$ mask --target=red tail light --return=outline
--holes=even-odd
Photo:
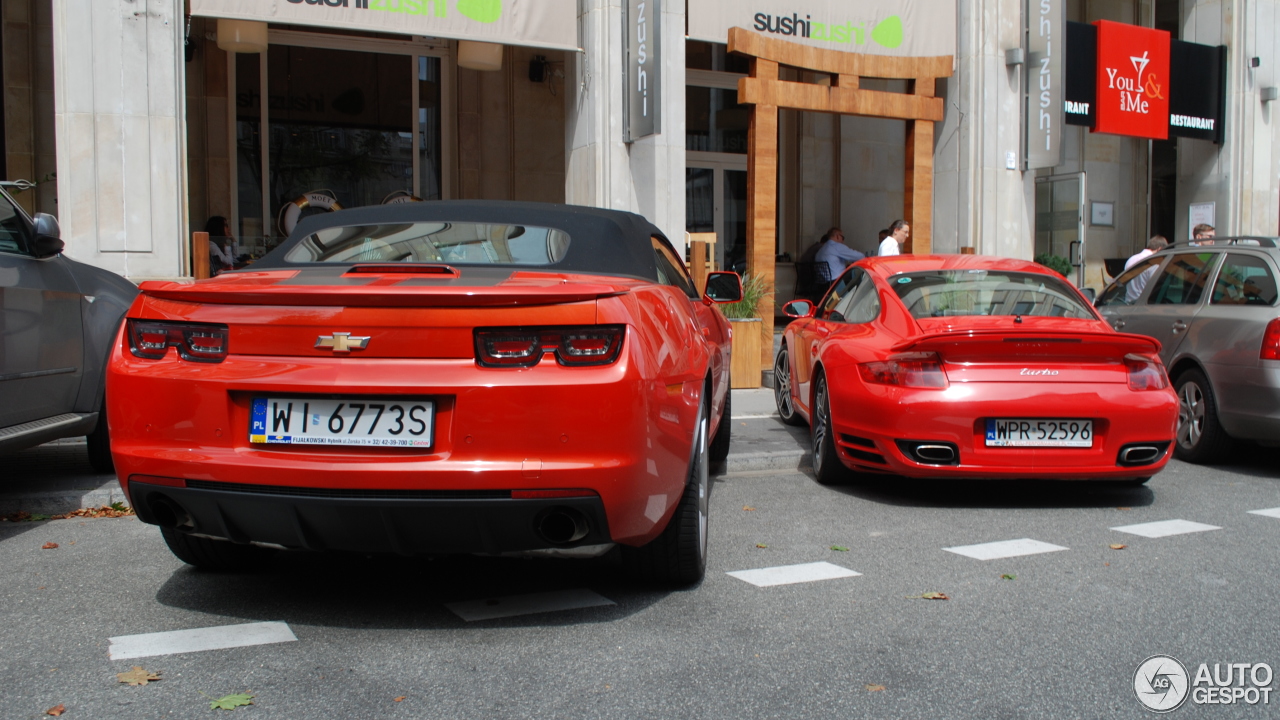
[[[1148,390],[1161,390],[1169,387],[1169,381],[1164,366],[1158,357],[1135,354],[1129,354],[1124,357],[1124,362],[1128,371],[1128,385],[1131,390],[1139,391]]]
[[[870,383],[918,388],[945,389],[950,385],[939,356],[935,353],[922,353],[904,353],[891,357],[888,361],[864,363],[858,366],[863,380]]]
[[[546,352],[554,353],[558,363],[565,366],[591,366],[612,364],[619,357],[625,332],[624,325],[601,325],[577,327],[510,328],[485,328],[475,330],[476,358],[482,367],[530,367],[537,364]]]
[[[1260,358],[1266,360],[1280,360],[1280,318],[1276,318],[1269,322],[1265,330],[1261,349]]]
[[[182,358],[187,361],[217,363],[225,359],[228,347],[228,329],[225,325],[178,323],[129,319],[127,323],[127,332],[130,349],[133,355],[141,358],[158,360],[164,358],[170,347],[175,347]]]

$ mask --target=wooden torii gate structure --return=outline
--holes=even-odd
[[[750,76],[739,81],[738,103],[753,105],[748,140],[747,255],[748,272],[765,279],[772,288],[775,278],[778,146],[778,110],[783,108],[832,113],[906,120],[904,219],[911,225],[912,236],[904,252],[928,253],[931,249],[931,229],[934,123],[944,120],[944,101],[934,96],[936,79],[952,76],[953,56],[893,57],[826,50],[777,39],[736,27],[729,30],[728,51],[750,57]],[[765,298],[757,310],[763,321],[762,368],[772,368],[773,298]],[[779,80],[780,64],[831,75],[831,86]],[[859,89],[861,77],[908,80],[907,93]]]

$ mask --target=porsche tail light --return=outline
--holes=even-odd
[[[530,367],[537,364],[547,352],[553,353],[558,363],[565,366],[591,366],[612,364],[619,357],[625,333],[625,325],[595,325],[597,326],[522,328],[482,328],[475,331],[476,354],[478,363],[485,367]]]
[[[936,353],[924,352],[896,354],[885,361],[870,362],[858,365],[863,380],[869,383],[928,389],[945,389],[950,385],[940,358]]]
[[[163,359],[171,346],[177,349],[183,360],[215,363],[223,361],[227,355],[228,341],[228,329],[226,325],[178,323],[129,319],[127,323],[127,332],[130,349],[133,355],[147,359]]]
[[[1170,386],[1165,369],[1158,357],[1135,354],[1129,354],[1124,357],[1124,362],[1128,371],[1128,385],[1131,390],[1139,391],[1148,390],[1161,390]]]
[[[1270,321],[1266,327],[1262,343],[1260,358],[1266,360],[1280,360],[1280,317]]]

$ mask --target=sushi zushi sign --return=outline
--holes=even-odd
[[[956,44],[956,2],[951,0],[807,0],[700,0],[688,3],[688,32],[691,39],[725,44],[730,27],[741,27],[785,40],[827,49],[868,54],[917,57],[954,55]]]

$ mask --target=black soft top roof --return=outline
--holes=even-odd
[[[662,232],[642,216],[629,212],[564,204],[477,200],[445,200],[361,207],[305,217],[282,244],[253,264],[252,269],[291,268],[321,265],[332,267],[332,263],[317,264],[285,263],[284,255],[309,235],[327,228],[363,225],[398,224],[421,222],[465,222],[522,225],[558,229],[568,234],[570,241],[564,257],[555,264],[528,267],[542,271],[638,277],[656,281],[658,277],[650,236],[665,237]]]

